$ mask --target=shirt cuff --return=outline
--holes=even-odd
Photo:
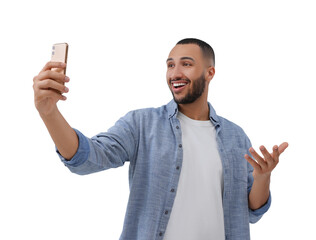
[[[263,215],[263,214],[267,212],[270,207],[271,203],[271,194],[269,191],[269,197],[267,201],[263,206],[258,209],[254,210],[252,210],[249,208],[250,213],[255,216],[259,216],[258,217]]]
[[[65,166],[69,166],[76,167],[82,164],[88,159],[90,151],[89,143],[86,136],[85,136],[78,130],[73,128],[75,131],[77,135],[79,144],[77,151],[73,157],[69,160],[65,159],[59,152],[56,146],[55,145],[56,152],[61,160],[65,165]]]

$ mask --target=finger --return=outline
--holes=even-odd
[[[279,147],[279,151],[278,149],[279,153],[280,154],[284,152],[284,151],[289,145],[287,142],[282,143]]]
[[[66,63],[60,62],[54,62],[50,61],[46,63],[46,64],[41,71],[42,72],[49,70],[51,70],[53,68],[63,68],[63,70],[66,66]]]
[[[261,167],[263,167],[267,166],[267,164],[265,160],[251,147],[249,150],[249,151],[252,155],[257,161]]]
[[[259,147],[261,148],[259,148],[264,157],[265,161],[268,163],[272,163],[273,161],[273,159],[271,155],[263,145],[261,146]]]
[[[273,161],[277,163],[279,162],[279,155],[280,155],[278,146],[276,144],[273,148],[273,154],[272,152],[273,157]]]
[[[252,167],[258,171],[260,171],[262,169],[260,165],[247,154],[245,154],[244,157],[251,165]]]
[[[61,93],[66,93],[70,90],[62,84],[59,83],[50,79],[44,79],[46,80],[39,81],[36,86],[37,88],[42,89],[53,89]]]
[[[64,75],[64,74],[53,71],[48,70],[44,72],[42,72],[37,76],[35,81],[38,80],[40,81],[46,79],[51,79],[55,81],[59,82],[63,84],[66,82],[69,82],[69,77]]]

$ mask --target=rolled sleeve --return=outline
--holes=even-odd
[[[73,157],[69,160],[66,159],[61,155],[56,146],[55,145],[56,151],[56,152],[61,160],[66,166],[71,167],[75,167],[79,166],[85,162],[88,159],[90,150],[89,143],[87,139],[79,130],[75,129],[74,129],[77,135],[79,144],[77,151]]]
[[[127,161],[133,160],[135,156],[136,146],[137,142],[135,139],[135,134],[134,132],[137,127],[134,122],[136,122],[134,118],[135,114],[131,112],[118,120],[115,125],[106,132],[102,132],[90,138],[86,137],[78,130],[74,129],[78,137],[79,143],[78,150],[72,158],[68,160],[63,157],[56,148],[56,151],[64,165],[72,172],[79,175],[85,175],[121,166]]]
[[[260,220],[261,217],[267,212],[270,207],[271,203],[271,192],[269,192],[269,197],[267,201],[263,206],[258,209],[254,210],[251,210],[249,207],[249,219],[250,223],[255,223]]]

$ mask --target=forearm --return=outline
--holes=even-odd
[[[261,207],[268,201],[269,196],[270,178],[270,173],[269,175],[259,178],[254,178],[254,182],[253,183],[252,188],[249,194],[249,208],[253,210],[259,209]]]
[[[48,116],[42,115],[40,115],[46,126],[58,150],[62,156],[66,159],[71,159],[75,154],[78,148],[79,143],[78,142],[78,138],[76,133],[64,118],[57,108],[56,109],[53,113]]]

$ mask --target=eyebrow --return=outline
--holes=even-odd
[[[179,59],[182,60],[190,60],[194,62],[196,61],[192,58],[190,57],[183,57]],[[174,60],[173,58],[168,58],[166,62]]]

